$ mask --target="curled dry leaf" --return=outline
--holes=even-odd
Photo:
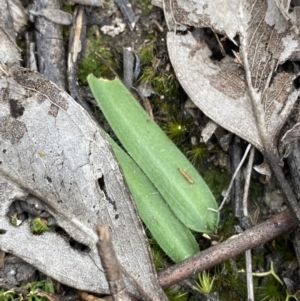
[[[211,60],[211,52],[206,43],[195,39],[192,34],[181,35],[170,32],[168,36],[168,47],[171,60],[179,80],[191,98],[205,114],[223,127],[235,133],[262,150],[268,145],[273,145],[278,140],[278,135],[292,108],[298,96],[298,92],[293,85],[295,75],[287,72],[278,72],[278,66],[295,55],[299,49],[299,37],[295,35],[289,23],[282,15],[273,1],[245,1],[234,0],[228,1],[198,1],[194,7],[192,1],[164,1],[166,18],[169,22],[169,27],[174,28],[178,24],[200,27],[210,27],[216,32],[223,34],[240,46],[239,60],[226,56],[220,61]]]
[[[104,293],[110,293],[96,249],[97,236],[95,232],[96,225],[108,223],[110,228],[114,245],[124,276],[127,290],[136,297],[148,300],[164,300],[165,296],[157,281],[149,250],[141,224],[117,163],[108,144],[96,125],[82,108],[66,93],[36,72],[18,68],[7,68],[1,63],[0,68],[0,230],[0,248],[15,254],[33,265],[46,274],[64,283],[82,290]],[[17,227],[12,224],[13,218],[10,214],[16,202],[30,206],[35,198],[37,200],[35,208],[41,208],[47,212],[65,232],[46,232],[41,235],[34,235],[30,232],[28,219],[19,217],[22,212],[16,211],[17,218],[22,222]],[[82,250],[74,247],[70,242],[70,238],[78,244],[85,246]]]
[[[292,143],[294,141],[298,140],[300,137],[300,123],[297,123],[289,130],[285,133],[281,139],[282,144],[284,145]]]

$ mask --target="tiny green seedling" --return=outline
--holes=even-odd
[[[208,272],[204,271],[198,275],[198,282],[197,280],[196,285],[194,288],[203,294],[208,294],[212,292],[212,288],[214,283],[215,277],[215,276],[211,278]]]

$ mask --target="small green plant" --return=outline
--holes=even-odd
[[[203,157],[204,159],[205,154],[207,154],[207,147],[203,144],[200,144],[193,146],[191,149],[186,152],[187,157],[193,165],[197,168],[201,166],[203,162]]]
[[[106,138],[110,143],[117,159],[121,166],[128,185],[136,204],[140,216],[160,246],[171,259],[175,262],[181,261],[199,252],[199,247],[195,239],[190,230],[185,227],[177,218],[166,203],[163,197],[135,162],[118,146],[116,142],[107,135]]]
[[[29,291],[27,295],[26,296],[21,294],[20,295],[16,294],[14,290],[13,289],[9,290],[0,289],[0,301],[13,301],[18,300],[23,301],[21,300],[32,301],[46,301],[50,300],[46,297],[44,297],[40,296],[40,292],[53,293],[51,294],[55,293],[54,287],[52,281],[49,279],[45,279],[47,280],[42,280],[29,283],[21,287],[24,289]]]
[[[47,301],[50,300],[46,297],[40,297],[39,294],[39,290],[49,293],[53,293],[52,294],[55,292],[53,284],[51,280],[48,279],[44,280],[43,280],[30,283],[24,287],[30,290],[26,297],[26,300],[31,301]]]
[[[22,223],[21,222],[18,218],[18,217],[17,213],[15,213],[11,215],[10,220],[12,225],[17,227],[18,226]]]
[[[174,143],[179,142],[181,142],[186,136],[188,132],[188,127],[191,123],[190,120],[183,118],[175,119],[177,118],[171,118],[173,119],[167,121],[162,127],[163,130],[172,141],[174,141]]]
[[[202,271],[204,272],[199,273],[198,277],[198,281],[196,281],[196,285],[194,288],[203,294],[208,294],[212,292],[212,288],[214,283],[215,277],[215,276],[211,278],[211,277],[207,271]]]
[[[180,289],[168,288],[165,292],[167,296],[170,301],[184,301],[188,300],[188,294],[187,292]]]
[[[287,290],[284,290],[284,285],[282,281],[276,273],[274,269],[274,266],[272,261],[270,264],[270,270],[266,272],[254,273],[253,272],[253,276],[260,277],[268,277],[259,288],[259,295],[261,299],[259,300],[264,301],[287,301],[291,299],[293,299],[299,301],[297,297],[297,295],[300,291],[298,291],[294,294],[289,293]],[[270,277],[267,276],[272,276]]]
[[[15,294],[13,290],[12,289],[10,290],[4,291],[6,290],[0,289],[0,301],[14,301],[15,299]]]
[[[39,217],[35,217],[31,222],[31,224],[30,229],[33,234],[40,234],[47,231],[51,231],[53,229],[47,225],[47,221],[44,219]]]

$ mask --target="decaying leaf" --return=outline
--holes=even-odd
[[[240,46],[239,60],[226,56],[220,61],[211,60],[211,52],[206,43],[193,37],[191,33],[184,35],[175,34],[171,32],[168,35],[168,49],[174,68],[181,83],[191,98],[205,114],[222,126],[247,140],[262,151],[265,146],[266,139],[276,139],[298,96],[298,91],[293,87],[294,74],[278,71],[278,66],[295,55],[299,49],[299,38],[292,30],[290,24],[281,14],[273,0],[247,1],[198,1],[196,5],[191,1],[164,1],[166,17],[169,21],[169,27],[174,28],[178,24],[200,27],[211,27],[214,31],[225,35]]]
[[[18,64],[20,57],[20,51],[17,46],[14,40],[15,36],[15,31],[12,18],[10,12],[9,8],[11,7],[7,1],[1,1],[0,4],[0,42],[1,40],[0,47],[0,62],[10,64],[8,65],[14,64]]]
[[[292,143],[294,141],[298,140],[300,137],[300,123],[297,123],[289,130],[285,133],[281,139],[282,144],[284,145]]]
[[[163,300],[165,296],[157,281],[149,250],[142,227],[118,166],[108,144],[96,125],[82,108],[66,93],[38,73],[24,69],[7,67],[1,63],[0,68],[0,230],[0,248],[19,256],[48,275],[64,283],[82,290],[108,294],[108,287],[96,249],[97,236],[95,232],[96,225],[108,223],[110,227],[114,245],[124,276],[127,290],[136,297],[148,300]],[[32,206],[43,214],[47,213],[63,231],[47,232],[40,235],[33,235],[30,231],[30,222],[26,217],[30,208],[21,213],[18,207],[24,208]],[[19,221],[14,227],[12,223],[12,211]]]
[[[234,63],[234,59],[229,57],[220,62],[214,62],[210,60],[211,52],[206,44],[196,40],[191,33],[184,35],[175,35],[172,32],[168,34],[168,46],[169,54],[176,72],[178,78],[185,90],[198,107],[209,117],[223,127],[233,132],[247,140],[258,148],[262,149],[262,144],[257,127],[256,122],[246,89],[245,80],[245,75],[239,66]],[[191,54],[196,49],[198,50]]]

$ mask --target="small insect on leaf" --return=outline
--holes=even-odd
[[[194,184],[194,181],[188,174],[184,169],[180,168],[178,168],[179,172],[184,176],[189,183]]]

